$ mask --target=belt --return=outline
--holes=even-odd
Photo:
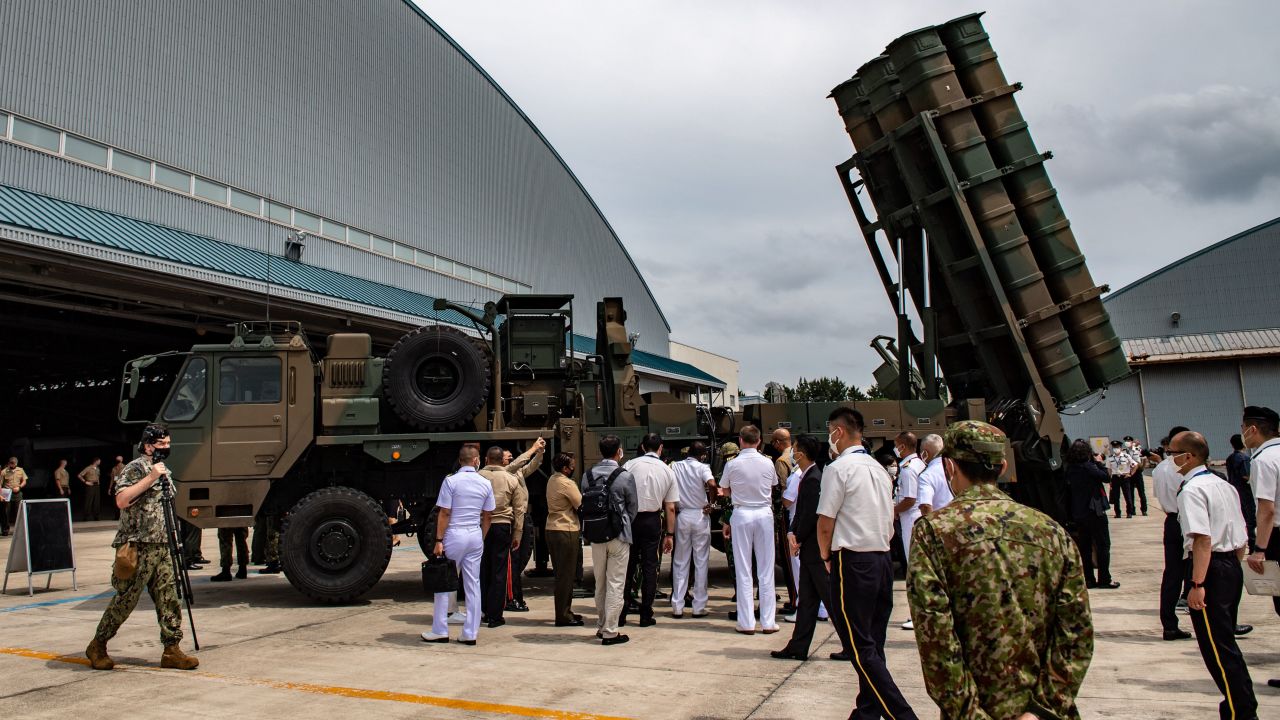
[[[1216,557],[1229,558],[1233,560],[1235,559],[1237,554],[1236,551],[1213,551],[1211,556]]]
[[[654,511],[641,511],[637,512],[637,517],[642,516],[646,516],[657,515],[661,513],[661,510],[656,510]]]

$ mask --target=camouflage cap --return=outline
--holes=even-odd
[[[725,442],[720,448],[720,455],[725,458],[735,456],[740,453],[740,448],[736,443],[730,442]]]
[[[948,427],[944,435],[944,448],[941,455],[955,460],[984,463],[997,466],[1005,457],[1004,453],[1006,436],[1002,430],[985,422],[968,420],[955,423]]]

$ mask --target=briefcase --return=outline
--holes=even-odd
[[[456,563],[443,556],[430,558],[422,563],[422,579],[424,590],[429,596],[437,593],[456,592],[459,586],[459,579]]]

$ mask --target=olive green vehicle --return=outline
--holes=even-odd
[[[476,324],[476,335],[448,325],[428,325],[405,334],[383,358],[375,356],[367,333],[330,334],[321,353],[296,322],[241,322],[230,343],[199,345],[184,353],[183,365],[155,420],[170,427],[173,447],[169,463],[179,489],[176,501],[181,516],[202,529],[251,525],[257,517],[282,518],[281,565],[290,582],[308,597],[327,602],[350,602],[379,580],[389,562],[393,534],[420,534],[443,478],[453,471],[461,444],[499,445],[518,453],[539,437],[548,439],[549,452],[572,451],[584,468],[598,460],[598,436],[616,432],[630,448],[650,429],[678,444],[713,437],[711,412],[662,393],[642,394],[631,362],[622,299],[610,298],[597,304],[597,352],[582,359],[572,355],[573,315],[571,295],[510,295],[480,311],[438,300],[436,311],[453,310]],[[119,416],[127,422],[130,400],[136,400],[142,374],[159,356],[146,356],[126,364]],[[409,525],[388,523],[388,514],[400,502],[409,512]]]

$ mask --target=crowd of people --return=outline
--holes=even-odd
[[[921,438],[904,431],[893,440],[894,461],[886,465],[868,452],[861,414],[848,407],[831,412],[826,439],[776,430],[766,445],[759,429],[749,424],[719,450],[728,460],[714,473],[706,444],[695,442],[668,459],[662,436],[645,434],[631,460],[618,435],[599,438],[600,462],[580,473],[572,454],[555,454],[545,489],[546,517],[538,531],[548,550],[554,581],[554,625],[592,628],[601,646],[627,644],[626,625],[656,626],[660,555],[672,554],[670,618],[707,618],[712,517],[719,514],[735,583],[735,607],[726,618],[744,635],[779,633],[781,618],[794,623],[789,640],[770,655],[781,660],[807,660],[819,620],[830,622],[842,646],[831,658],[850,661],[859,685],[852,717],[917,717],[891,674],[884,651],[893,609],[893,543],[900,542],[907,569],[907,629],[914,630],[927,689],[946,717],[1079,718],[1074,700],[1093,656],[1093,631],[1088,590],[1118,588],[1110,573],[1108,524],[1117,503],[1146,514],[1143,468],[1152,467],[1153,491],[1164,521],[1165,569],[1160,592],[1160,616],[1166,641],[1193,637],[1178,627],[1177,606],[1185,605],[1204,663],[1223,695],[1222,718],[1256,718],[1257,701],[1236,637],[1252,630],[1236,622],[1243,585],[1242,561],[1259,574],[1265,562],[1279,560],[1280,451],[1280,417],[1268,407],[1246,407],[1223,478],[1209,469],[1209,448],[1203,434],[1178,426],[1149,453],[1129,438],[1098,454],[1087,441],[1075,441],[1067,451],[1068,527],[1010,498],[996,484],[1009,468],[1003,431],[983,422],[965,421]],[[456,643],[477,645],[481,623],[494,630],[505,625],[504,611],[528,611],[520,585],[533,537],[527,477],[542,465],[547,444],[540,439],[518,458],[500,447],[463,446],[437,497],[431,552],[457,563],[460,591],[436,593],[428,643],[454,642],[449,625],[461,624]],[[112,582],[116,592],[85,654],[97,670],[113,666],[105,647],[146,588],[157,605],[166,667],[195,668],[197,661],[177,648],[182,636],[170,562],[163,562],[155,485],[166,472],[167,430],[148,426],[137,458],[117,474],[115,498],[122,515]],[[585,547],[593,559],[594,619],[572,612]],[[243,577],[244,535],[220,532],[226,576],[233,542],[240,545]],[[782,568],[789,601],[779,611],[775,568]],[[18,476],[11,460],[2,480]]]
[[[0,472],[0,536],[8,536],[14,526],[22,501],[28,492],[31,476],[25,468],[20,465],[17,457],[10,457]],[[77,473],[76,479],[81,485],[78,494],[82,496],[82,520],[101,520],[101,505],[103,490],[101,483],[101,458],[95,456],[91,462]],[[68,460],[61,458],[52,474],[53,486],[50,496],[70,499],[73,492]],[[114,494],[115,484],[125,466],[124,458],[118,455],[110,472],[110,481],[106,491],[109,496]]]

